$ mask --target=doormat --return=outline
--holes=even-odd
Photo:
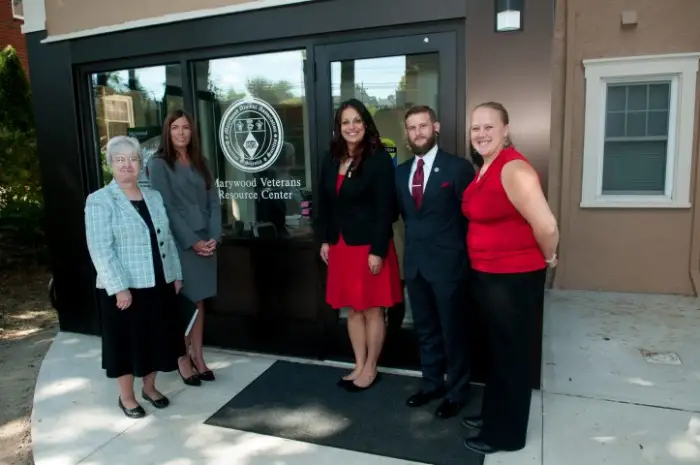
[[[483,465],[483,457],[465,448],[462,443],[469,431],[460,424],[463,416],[477,413],[480,408],[483,387],[471,385],[469,404],[455,417],[445,420],[436,418],[433,413],[441,401],[434,401],[421,408],[410,408],[405,405],[406,399],[420,388],[420,378],[383,373],[375,386],[363,392],[350,393],[335,385],[337,380],[348,373],[348,369],[308,364],[278,361],[207,420],[205,424],[325,446],[434,465]]]

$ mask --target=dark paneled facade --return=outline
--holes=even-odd
[[[90,75],[98,72],[176,63],[181,67],[181,94],[185,108],[197,116],[196,89],[192,61],[304,48],[307,66],[305,81],[306,104],[310,115],[309,136],[313,178],[328,135],[326,125],[317,122],[332,115],[327,99],[318,99],[325,87],[331,88],[327,76],[316,69],[325,65],[315,53],[323,47],[322,57],[328,55],[329,46],[363,42],[357,57],[371,53],[373,41],[393,44],[402,37],[406,39],[406,53],[442,53],[440,86],[441,102],[451,100],[442,126],[452,130],[441,135],[441,144],[465,157],[468,107],[483,99],[500,100],[515,107],[512,124],[525,117],[527,107],[539,109],[528,116],[527,127],[538,130],[518,132],[518,143],[535,147],[542,161],[549,155],[541,142],[549,137],[549,113],[540,110],[549,107],[550,49],[553,15],[549,0],[525,0],[525,30],[498,36],[494,31],[494,10],[490,1],[434,0],[428,8],[423,0],[320,0],[314,2],[138,29],[43,45],[44,32],[27,35],[38,132],[38,144],[46,201],[47,231],[55,280],[58,311],[62,330],[99,335],[100,327],[94,289],[94,274],[85,243],[83,208],[86,195],[102,186],[96,148]],[[283,239],[229,240],[222,245],[219,264],[219,296],[208,303],[205,337],[208,344],[244,350],[338,359],[352,356],[344,339],[342,321],[324,302],[325,269],[318,257],[318,245],[309,240]],[[418,353],[410,332],[399,327],[404,309],[390,309],[391,328],[382,364],[407,368],[418,367]],[[436,43],[415,44],[416,37],[441,37]],[[504,55],[513,59],[528,72],[520,73],[516,66],[501,61]],[[539,387],[539,365],[533,374],[533,387]],[[475,357],[483,361],[484,355],[476,342]],[[541,337],[541,325],[535,332]]]

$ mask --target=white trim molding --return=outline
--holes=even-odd
[[[12,9],[13,18],[16,19],[20,20],[24,20],[24,15],[23,10],[22,8],[22,13],[17,13],[16,10],[16,3],[19,3],[20,6],[24,5],[22,0],[10,0]]]
[[[317,0],[252,0],[247,2],[220,7],[168,14],[130,21],[62,34],[50,35],[43,40],[42,43],[49,43],[69,40],[79,38],[104,34],[120,31],[135,29],[177,22],[236,13],[245,11],[263,9],[313,1]],[[43,2],[45,0],[34,0]]]
[[[696,101],[696,83],[700,53],[671,54],[582,60],[585,71],[585,117],[581,208],[689,208],[693,152],[694,124]],[[607,94],[608,84],[629,83],[651,83],[655,81],[671,82],[668,130],[668,142],[665,193],[657,195],[603,195],[603,166]]]

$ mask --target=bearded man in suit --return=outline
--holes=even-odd
[[[440,126],[434,110],[426,106],[414,106],[407,111],[405,118],[406,135],[414,156],[396,168],[396,185],[399,208],[405,224],[404,273],[416,335],[419,342],[423,387],[407,399],[408,407],[421,407],[436,399],[443,399],[435,413],[439,418],[448,418],[457,414],[466,403],[469,387],[470,365],[467,340],[467,281],[470,267],[466,250],[466,221],[461,211],[462,194],[475,175],[475,170],[469,161],[440,149],[437,142]]]

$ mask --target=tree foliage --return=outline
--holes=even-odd
[[[34,120],[29,82],[14,48],[8,45],[0,54],[0,126],[10,130],[18,130],[24,132],[32,130],[34,126]]]
[[[36,142],[33,129],[24,132],[17,129],[13,129],[0,125],[0,189],[7,191],[23,192],[22,197],[34,203],[41,202],[41,187],[39,175],[39,167],[36,149]],[[0,199],[0,210],[8,199],[5,191]]]
[[[36,148],[33,111],[29,83],[16,52],[12,47],[8,46],[0,54],[0,186],[6,190],[21,187],[40,192],[39,171]]]
[[[11,262],[24,261],[28,258],[36,261],[43,252],[43,200],[36,143],[34,120],[29,82],[15,50],[9,45],[0,54],[0,266],[4,266]]]

